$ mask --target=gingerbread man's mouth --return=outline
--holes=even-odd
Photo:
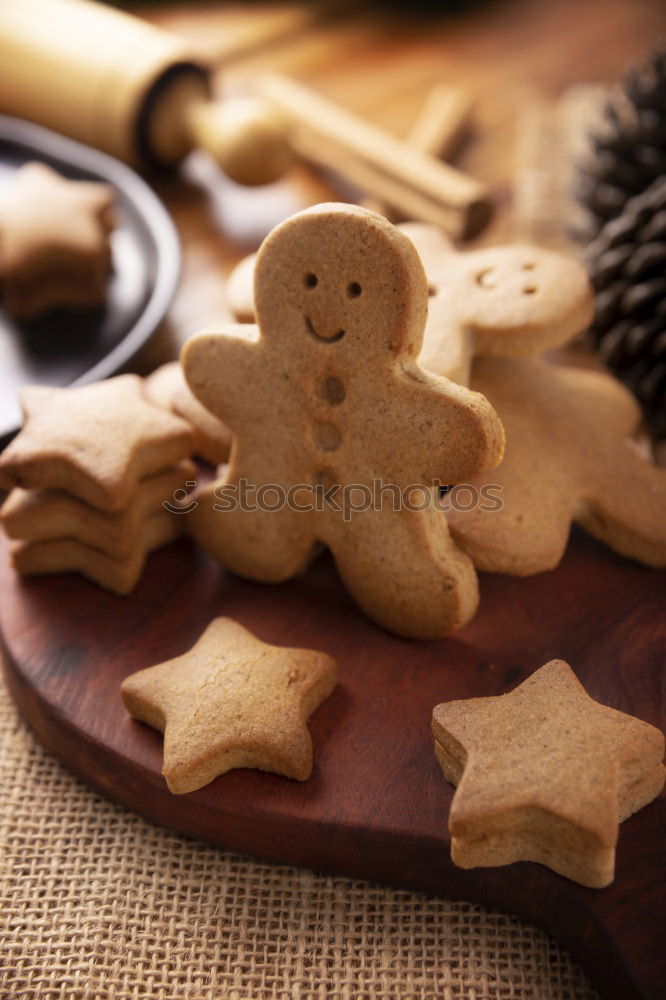
[[[338,341],[345,335],[345,330],[341,329],[329,336],[325,336],[317,332],[309,317],[305,315],[305,323],[307,331],[312,337],[318,341],[326,343],[333,343]]]

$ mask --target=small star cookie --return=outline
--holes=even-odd
[[[109,235],[113,226],[114,191],[107,185],[95,182],[66,180],[45,164],[30,162],[18,170],[13,182],[0,196],[0,283],[3,305],[7,313],[19,319],[33,317],[55,306],[94,306],[105,302],[111,263]]]
[[[664,784],[664,736],[658,729],[640,720],[595,702],[586,692],[567,663],[553,659],[507,695],[441,703],[433,711],[433,731],[437,756],[446,779],[457,786],[449,817],[453,862],[463,868],[509,864],[523,859],[538,862],[586,886],[601,888],[613,881],[618,824],[658,796]]]
[[[302,781],[312,776],[312,741],[305,721],[323,700],[329,696],[338,681],[336,664],[326,653],[267,645],[231,619],[221,617],[212,621],[194,647],[184,655],[130,675],[121,685],[122,700],[131,715],[164,733],[164,775],[171,792],[182,793],[196,790],[231,769],[247,767],[274,772]]]
[[[150,404],[144,397],[141,378],[128,374],[86,386],[66,389],[41,386],[26,387],[20,395],[25,417],[24,427],[0,456],[0,488],[9,490],[14,487],[62,489],[103,510],[116,511],[126,507],[136,491],[139,480],[191,455],[192,437],[189,425],[178,417]]]

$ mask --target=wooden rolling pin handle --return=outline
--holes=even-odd
[[[291,164],[293,157],[283,116],[263,100],[253,97],[227,99],[223,101],[196,101],[187,109],[186,120],[192,144],[208,151],[227,175],[237,182],[246,185],[262,185],[279,179]]]

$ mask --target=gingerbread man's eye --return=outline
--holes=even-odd
[[[347,296],[350,298],[356,298],[361,295],[362,289],[361,285],[357,282],[350,282],[347,287]]]
[[[304,282],[305,286],[310,289],[316,287],[318,283],[318,277],[313,273],[308,273],[305,277]]]

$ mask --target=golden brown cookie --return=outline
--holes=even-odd
[[[194,453],[214,465],[226,462],[229,456],[231,445],[231,434],[224,424],[202,405],[192,393],[186,382],[179,362],[171,362],[160,367],[145,379],[144,385],[147,397],[154,404],[170,410],[188,422],[192,428]]]
[[[163,409],[173,411],[173,398],[176,390],[180,385],[185,384],[181,366],[178,361],[172,361],[161,365],[144,378],[143,385],[146,397],[150,403]]]
[[[458,253],[440,228],[423,223],[402,223],[397,227],[414,243],[428,277],[429,297],[428,317],[419,362],[421,367],[468,386],[472,359],[477,354],[513,356],[531,355],[566,343],[587,326],[593,316],[593,292],[582,264],[557,253],[531,246],[504,246]],[[251,322],[254,317],[254,271],[257,255],[251,255],[240,262],[230,275],[227,288],[227,297],[232,314],[241,322]]]
[[[141,479],[126,508],[117,512],[102,511],[62,490],[24,490],[18,487],[12,490],[0,509],[0,521],[8,537],[16,540],[41,541],[67,538],[83,543],[117,558],[131,555],[138,548],[142,548],[141,535],[146,519],[163,512],[165,501],[177,509],[177,499],[195,485],[196,467],[191,461],[182,461],[176,465]]]
[[[30,318],[56,306],[90,306],[105,303],[111,263],[109,235],[113,225],[114,192],[110,186],[96,182],[66,180],[45,164],[34,162],[21,167],[0,199],[0,285],[4,310],[18,318]]]
[[[489,399],[499,414],[508,434],[503,462],[489,475],[474,477],[469,481],[478,498],[491,485],[500,505],[479,502],[467,510],[452,508],[447,513],[450,529],[458,544],[471,556],[478,570],[526,575],[551,569],[558,564],[566,548],[572,520],[619,553],[652,566],[666,566],[666,471],[645,460],[632,445],[631,436],[640,424],[640,409],[631,394],[610,376],[595,372],[549,365],[541,359],[476,358],[470,385]]]
[[[320,541],[329,547],[350,593],[372,619],[398,633],[421,638],[440,637],[462,626],[474,613],[478,600],[476,579],[470,563],[452,543],[438,504],[438,482],[455,483],[497,464],[503,451],[503,428],[484,397],[427,372],[417,364],[427,309],[427,280],[412,243],[382,217],[352,205],[319,205],[287,220],[266,239],[258,255],[256,274],[258,327],[242,326],[194,337],[184,347],[183,364],[187,380],[198,399],[228,425],[236,438],[226,478],[201,493],[190,529],[201,546],[233,571],[257,581],[276,582],[289,578],[306,567]],[[243,485],[255,490],[255,501],[243,502]],[[218,495],[237,499],[233,504],[220,503]]]
[[[227,303],[234,318],[241,323],[252,323],[256,320],[254,301],[254,276],[257,254],[253,253],[242,259],[232,270],[227,280],[226,291]]]
[[[182,656],[127,676],[120,689],[124,703],[131,715],[164,733],[164,773],[169,789],[176,794],[196,790],[231,769],[249,767],[278,773],[301,781],[310,778],[313,764],[312,741],[305,721],[337,684],[337,664],[326,654],[314,651],[272,646],[261,641],[239,624],[226,617],[213,620],[193,648]]]
[[[457,786],[449,817],[453,862],[463,868],[509,864],[521,860],[537,861],[586,886],[601,888],[613,881],[618,824],[658,796],[664,784],[664,736],[659,730],[633,717],[597,703],[589,697],[568,664],[553,659],[507,695],[441,703],[433,711],[433,729],[438,759],[447,780]]]
[[[400,227],[414,242],[423,261],[430,287],[429,315],[420,362],[425,368],[468,385],[472,358],[477,355],[522,356],[536,354],[566,343],[588,326],[593,316],[593,292],[585,269],[580,263],[561,254],[536,247],[515,245],[485,248],[466,252],[455,252],[439,229],[425,224],[407,223]]]
[[[185,529],[185,520],[183,516],[163,510],[146,518],[137,534],[134,546],[129,554],[115,556],[72,538],[61,538],[36,541],[15,541],[10,544],[10,561],[16,571],[23,576],[56,574],[66,572],[80,573],[103,588],[119,595],[126,595],[133,591],[141,578],[147,554],[151,551],[167,544],[182,535]]]
[[[180,418],[147,402],[142,391],[142,379],[128,374],[82,387],[64,389],[42,386],[27,387],[20,393],[25,418],[24,427],[0,456],[0,488],[57,489],[64,490],[102,510],[117,511],[127,506],[135,492],[140,479],[192,455],[192,435],[188,424]]]

